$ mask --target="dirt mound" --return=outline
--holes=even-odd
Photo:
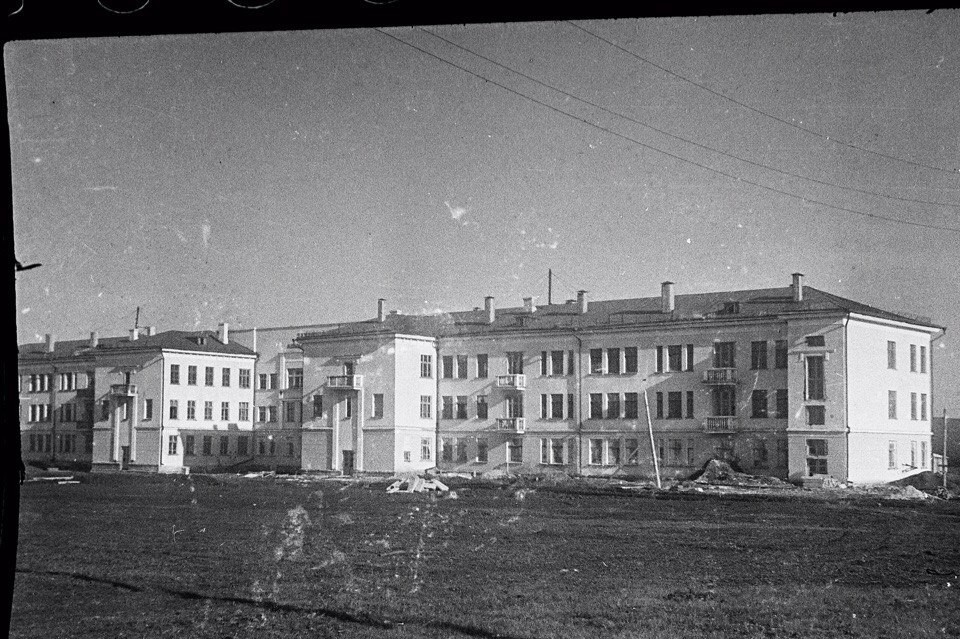
[[[702,484],[747,487],[793,487],[791,484],[775,477],[759,475],[752,475],[735,470],[727,461],[716,459],[711,459],[706,463],[701,471],[693,479],[695,483]]]

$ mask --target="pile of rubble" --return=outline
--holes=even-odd
[[[386,489],[386,493],[396,493],[400,492],[409,493],[417,493],[427,491],[447,492],[450,489],[438,479],[434,478],[424,478],[417,475],[410,475],[395,479]]]
[[[749,488],[795,488],[792,484],[775,477],[762,475],[752,475],[737,471],[727,462],[719,459],[713,459],[706,463],[700,474],[693,478],[693,483],[720,486],[729,486]]]

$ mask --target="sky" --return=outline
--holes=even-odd
[[[929,317],[948,330],[934,345],[935,415],[944,405],[960,414],[960,38],[960,11],[702,17],[10,42],[4,50],[11,139],[16,252],[19,261],[44,265],[17,275],[18,341],[125,334],[135,322],[164,329],[215,329],[220,321],[242,328],[360,320],[374,316],[378,297],[404,313],[470,309],[492,294],[498,306],[518,306],[524,296],[547,302],[547,269],[554,271],[554,302],[586,289],[591,300],[656,296],[663,280],[676,282],[676,294],[787,286],[794,271],[804,272],[808,285],[881,308]]]

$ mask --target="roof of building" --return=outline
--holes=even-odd
[[[585,329],[631,325],[636,326],[652,325],[678,321],[700,321],[763,318],[774,318],[788,314],[823,312],[854,313],[926,327],[941,328],[926,318],[911,317],[887,311],[831,294],[809,286],[803,286],[803,300],[794,302],[792,286],[777,288],[675,295],[673,312],[661,312],[661,296],[641,298],[589,301],[587,313],[580,313],[577,301],[539,306],[532,314],[523,307],[496,308],[494,323],[487,323],[484,309],[427,315],[387,314],[382,323],[375,319],[346,323],[320,333],[306,333],[297,338],[303,339],[386,334],[402,334],[432,336],[453,336],[524,329],[545,330]]]
[[[225,344],[219,340],[216,331],[185,331],[171,330],[151,335],[140,335],[138,339],[132,340],[128,337],[107,337],[99,338],[96,348],[90,348],[90,339],[54,341],[54,352],[48,352],[45,343],[32,343],[19,346],[20,359],[25,360],[50,359],[61,359],[73,357],[93,357],[114,352],[177,350],[216,354],[255,355],[254,351],[240,344],[233,342]]]

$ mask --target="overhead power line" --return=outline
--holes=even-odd
[[[743,178],[658,148],[626,135],[599,125],[567,112],[547,103],[513,89],[501,83],[470,70],[421,47],[408,42],[377,27],[378,32],[402,44],[481,80],[499,87],[513,94],[591,127],[642,147],[734,180],[811,204],[817,204],[831,209],[869,218],[918,227],[960,233],[960,228],[943,226],[896,218],[835,205],[819,200],[799,195]]]
[[[531,81],[539,85],[610,114],[669,137],[724,156],[767,170],[787,176],[805,180],[821,185],[894,200],[920,204],[960,208],[960,204],[954,204],[914,198],[896,196],[827,181],[780,169],[727,152],[656,127],[619,112],[607,108],[599,104],[549,84],[518,70],[490,58],[422,27],[420,30],[455,47]]]
[[[658,64],[602,36],[591,31],[572,21],[566,21],[572,26],[634,58],[658,69],[680,80],[690,84],[750,111],[826,141],[849,148],[854,149],[891,160],[948,174],[955,176],[960,175],[960,167],[951,169],[915,161],[859,146],[799,125],[794,122],[784,119],[738,100]]]

